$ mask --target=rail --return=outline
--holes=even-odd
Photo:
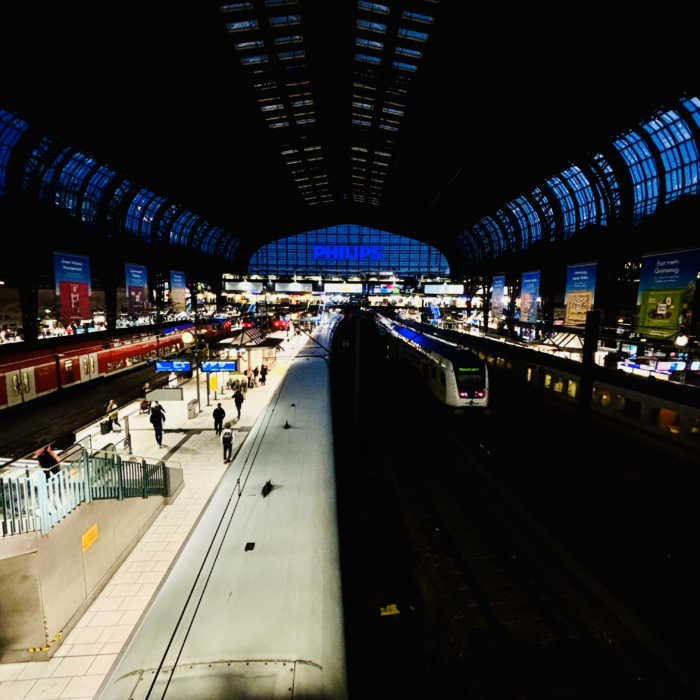
[[[164,461],[150,462],[145,458],[126,456],[102,450],[93,453],[83,449],[82,458],[72,462],[61,462],[65,465],[55,475],[40,467],[27,467],[22,475],[0,477],[0,536],[4,537],[34,531],[46,534],[52,527],[83,502],[111,498],[121,500],[134,497],[146,498],[152,495],[167,495],[166,466]]]

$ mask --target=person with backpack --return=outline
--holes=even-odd
[[[156,440],[159,447],[165,447],[162,443],[163,424],[165,421],[165,414],[158,403],[151,410],[150,422],[154,427]]]
[[[237,420],[239,420],[241,415],[241,411],[242,403],[244,402],[245,398],[242,391],[240,389],[234,394],[233,398],[237,411]]]
[[[261,385],[264,386],[266,385],[266,377],[268,373],[268,369],[266,365],[263,364],[260,370],[260,373]]]
[[[120,431],[121,430],[121,426],[118,421],[118,407],[115,401],[111,399],[107,406],[106,411],[108,417],[110,430],[112,430],[113,426],[116,425]]]
[[[223,458],[224,464],[230,463],[232,461],[233,431],[231,428],[231,423],[227,421],[221,434],[221,440],[223,447]]]
[[[225,415],[225,410],[222,408],[221,403],[217,403],[217,408],[213,411],[213,415],[216,435],[221,435],[223,422]]]

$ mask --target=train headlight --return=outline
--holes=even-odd
[[[688,336],[684,335],[681,335],[676,338],[675,342],[677,346],[683,347],[687,345],[689,340]]]
[[[192,333],[188,331],[185,331],[182,335],[182,339],[183,343],[188,344],[192,343],[194,341],[194,337]]]

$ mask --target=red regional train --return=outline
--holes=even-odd
[[[46,347],[22,351],[21,343],[17,345],[17,353],[0,356],[0,410],[55,392],[59,388],[65,388],[103,377],[119,373],[153,360],[176,354],[183,349],[182,333],[193,328],[192,323],[160,331],[140,329],[132,334],[127,334],[114,337],[86,337],[82,342],[59,340],[46,340]],[[226,321],[207,323],[200,331],[200,340],[213,340],[228,334],[231,329],[231,321]]]

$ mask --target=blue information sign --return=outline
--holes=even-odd
[[[237,361],[232,361],[210,362],[201,362],[201,369],[205,372],[217,372],[221,371],[234,372],[238,372],[238,365]]]
[[[187,372],[191,371],[191,361],[156,361],[156,372]]]

